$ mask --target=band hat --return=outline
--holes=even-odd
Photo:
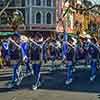
[[[43,42],[43,38],[44,37],[40,38],[38,42]]]
[[[20,37],[21,41],[27,42],[28,40],[28,39],[25,35],[21,35]]]

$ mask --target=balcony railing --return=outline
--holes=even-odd
[[[18,28],[19,31],[56,31],[56,25],[50,25],[42,24],[44,25],[40,24],[34,24],[30,25],[20,25]],[[13,30],[10,25],[0,25],[0,31],[13,31]]]
[[[10,25],[0,25],[0,31],[13,31],[13,30]],[[24,25],[19,25],[18,29],[19,31],[23,31],[26,30],[26,26]]]
[[[56,29],[56,25],[52,25],[42,24],[32,24],[34,25],[30,25],[30,30],[37,31],[37,30],[40,31],[55,31]]]

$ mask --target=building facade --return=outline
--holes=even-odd
[[[0,31],[11,31],[13,30],[9,27],[11,26],[7,24],[7,18],[9,17],[6,17],[12,15],[13,12],[17,10],[21,12],[23,14],[24,20],[24,25],[20,25],[19,28],[20,31],[37,32],[39,31],[44,32],[55,32],[56,26],[56,0],[12,0],[11,4],[10,5],[5,11],[0,18]],[[3,3],[4,2],[0,3],[0,4],[1,10],[5,4],[5,2]],[[4,0],[0,0],[2,1]]]

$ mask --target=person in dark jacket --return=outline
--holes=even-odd
[[[17,82],[19,81],[19,72],[18,74],[19,70],[19,67],[21,59],[20,48],[18,44],[19,44],[19,35],[15,33],[12,37],[12,38],[9,39],[10,43],[9,50],[10,48],[10,62],[13,69],[12,80],[10,84],[8,84],[8,88],[12,88],[17,86]]]
[[[67,49],[65,57],[65,61],[67,70],[66,75],[66,80],[65,84],[68,85],[72,83],[73,77],[72,73],[73,71],[73,64],[74,52],[74,48],[72,44],[73,40],[70,38],[69,37],[67,44]]]
[[[25,63],[26,71],[26,75],[30,75],[31,74],[30,61],[29,57],[29,53],[30,49],[29,51],[30,47],[28,37],[24,36],[26,35],[21,35],[23,36],[20,36],[20,42],[21,52],[24,65]]]
[[[93,81],[96,77],[96,73],[97,69],[96,71],[97,67],[97,59],[99,52],[98,46],[97,46],[96,42],[97,42],[95,38],[92,38],[90,43],[89,44],[88,53],[89,51],[90,59],[91,71],[90,80]]]
[[[34,38],[30,39],[31,43],[31,57],[32,67],[34,71],[34,82],[32,86],[32,89],[35,90],[40,86],[40,75],[41,61],[41,45],[37,42],[39,42],[39,36],[37,36],[39,35],[35,36],[35,40]]]

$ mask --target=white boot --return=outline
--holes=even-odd
[[[90,77],[90,81],[94,81],[96,77],[96,75],[92,75],[94,76]]]
[[[73,79],[71,77],[71,79],[66,81],[65,84],[68,85],[72,83]]]

